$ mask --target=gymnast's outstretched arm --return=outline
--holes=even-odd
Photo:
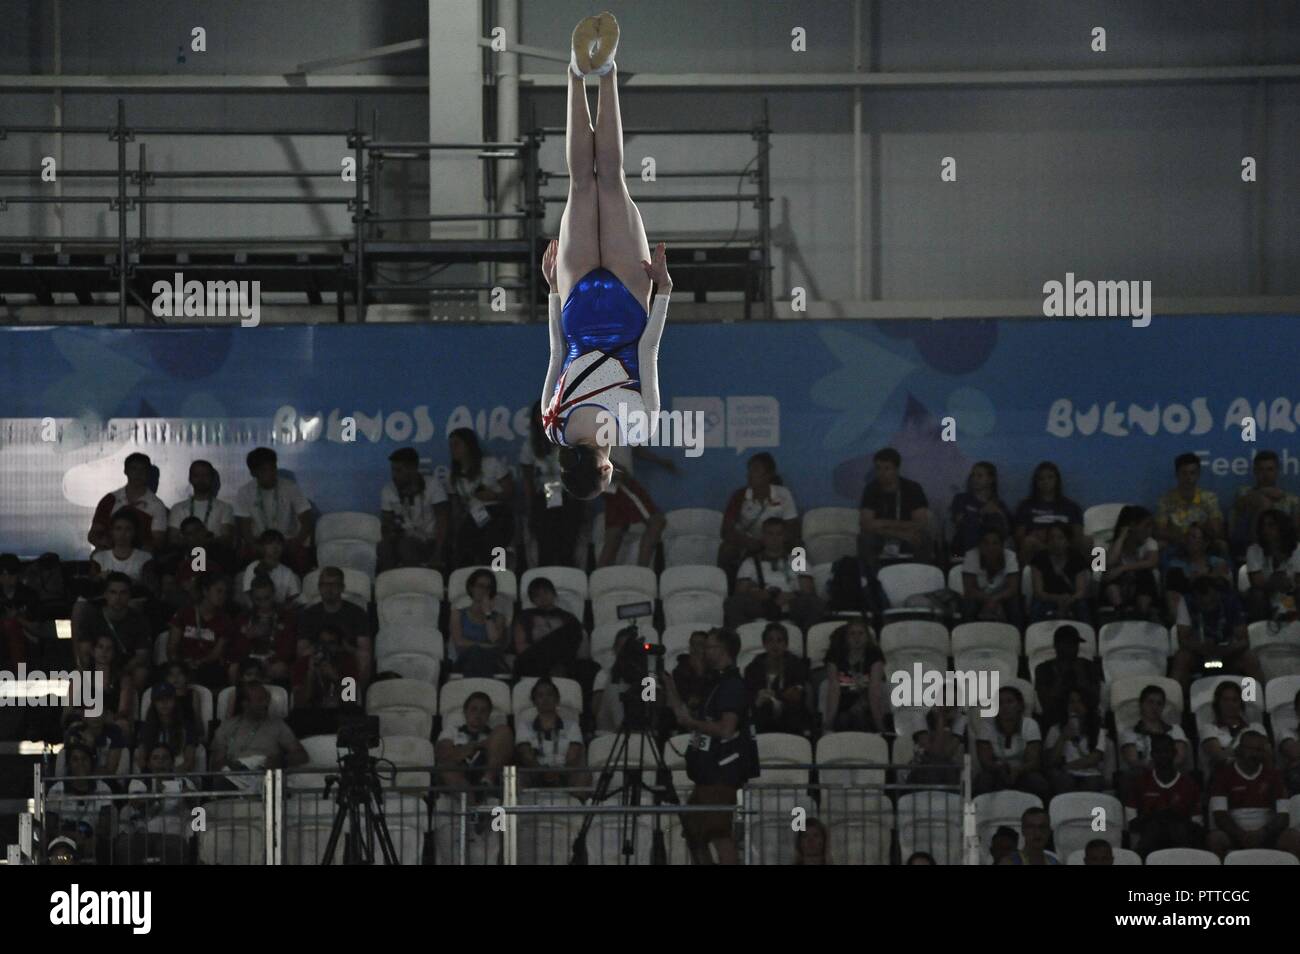
[[[543,255],[542,269],[550,290],[548,297],[548,315],[550,350],[549,364],[541,399],[541,406],[544,412],[552,398],[566,351],[566,345],[562,323],[562,303],[556,285],[557,273],[558,239],[552,239]]]
[[[655,248],[650,262],[643,261],[642,266],[656,284],[656,291],[645,328],[638,346],[638,356],[641,379],[641,395],[653,429],[658,420],[660,397],[657,370],[658,350],[665,323],[673,283],[666,269],[665,246],[661,241]]]

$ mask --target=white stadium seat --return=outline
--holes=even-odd
[[[720,511],[702,508],[683,508],[669,511],[665,514],[666,522],[662,540],[665,567],[692,565],[706,565],[715,563],[721,538],[721,526],[723,515]]]
[[[802,536],[810,564],[831,563],[845,556],[856,556],[858,551],[858,536],[860,532],[860,514],[857,509],[840,507],[822,507],[809,510],[802,515]]]
[[[1159,624],[1142,621],[1118,621],[1104,625],[1099,634],[1099,647],[1105,679],[1109,681],[1128,675],[1165,676],[1169,651],[1169,639],[1167,630]]]

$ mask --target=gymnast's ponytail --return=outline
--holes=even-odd
[[[588,445],[579,444],[560,447],[558,456],[561,472],[561,480],[564,490],[574,497],[580,499],[593,499],[601,494],[601,474],[595,449]]]

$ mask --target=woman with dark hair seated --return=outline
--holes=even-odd
[[[469,606],[451,610],[449,649],[453,670],[469,677],[490,677],[510,671],[504,656],[507,640],[506,620],[493,606],[497,591],[497,587],[494,573],[486,568],[472,572],[465,585],[472,601]]]
[[[662,242],[651,253],[639,211],[625,186],[622,126],[614,56],[620,34],[614,17],[604,14],[578,27],[569,71],[566,146],[569,188],[558,237],[547,246],[542,265],[549,287],[550,362],[541,398],[546,436],[562,447],[559,457],[563,487],[573,496],[590,500],[608,488],[614,472],[609,456],[610,446],[649,443],[660,405],[656,358],[672,288]],[[583,77],[599,75],[597,120],[592,126]]]

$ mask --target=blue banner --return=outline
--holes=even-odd
[[[1300,396],[1295,369],[1300,331],[1294,316],[1157,318],[1141,329],[1122,319],[754,322],[668,325],[659,356],[664,409],[703,411],[707,429],[703,456],[689,457],[679,448],[653,449],[677,462],[677,474],[639,461],[635,472],[664,510],[684,506],[722,507],[730,491],[743,484],[747,454],[770,449],[802,510],[825,505],[856,506],[875,449],[892,444],[903,456],[903,473],[922,482],[935,509],[942,509],[978,459],[999,465],[1003,498],[1012,506],[1025,495],[1033,465],[1047,458],[1061,465],[1067,493],[1082,505],[1124,501],[1150,504],[1173,484],[1173,458],[1186,450],[1204,454],[1204,484],[1227,498],[1250,479],[1250,457],[1257,447],[1283,454],[1283,479],[1300,488]],[[185,497],[188,461],[206,457],[220,470],[225,499],[248,479],[243,457],[254,445],[269,444],[320,511],[376,510],[393,448],[413,444],[432,468],[447,465],[447,431],[473,426],[489,451],[513,465],[528,432],[527,411],[540,392],[548,355],[544,326],[348,325],[216,328],[6,328],[0,335],[0,550],[84,556],[91,510],[102,494],[123,484],[122,461],[134,449],[148,453],[160,470],[159,494],[168,505]],[[356,420],[356,442],[343,442],[339,421]],[[1241,420],[1254,417],[1257,441],[1243,441]]]

